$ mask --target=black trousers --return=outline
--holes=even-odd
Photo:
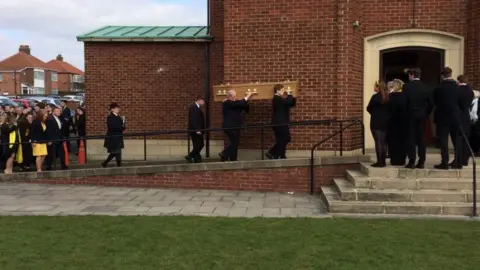
[[[200,163],[202,159],[202,158],[200,153],[204,146],[204,142],[203,135],[195,133],[190,133],[191,141],[192,139],[193,148],[191,152],[189,153],[189,157],[193,159],[195,163]]]
[[[376,156],[378,165],[379,164],[385,165],[386,163],[386,152],[387,148],[386,135],[387,134],[385,130],[378,130],[373,129],[371,130],[374,140],[375,144]]]
[[[107,166],[109,162],[115,158],[117,166],[120,167],[122,164],[122,159],[121,150],[117,151],[113,152],[115,153],[109,153],[106,160],[104,161],[104,165]]]
[[[269,151],[270,154],[275,158],[279,158],[283,159],[286,158],[286,149],[288,144],[291,140],[290,129],[288,126],[279,126],[273,128],[276,142]]]
[[[47,149],[48,153],[46,160],[46,163],[47,169],[52,169],[52,166],[55,160],[60,159],[61,167],[63,169],[67,167],[65,163],[65,154],[63,144],[62,142],[54,142],[50,145],[47,145]]]
[[[406,159],[406,146],[405,148],[407,137],[403,131],[395,129],[390,129],[387,133],[387,139],[388,145],[387,153],[390,157],[390,161],[391,165],[396,166],[404,166]],[[391,123],[394,124],[396,123]]]
[[[458,154],[463,150],[461,145],[456,146],[456,142],[461,142],[459,135],[460,135],[459,130],[457,124],[445,124],[437,124],[437,134],[440,148],[441,152],[441,163],[445,165],[449,164],[449,158],[448,139],[450,134],[455,148],[455,161],[462,161],[462,157],[457,159]]]
[[[478,123],[473,123],[475,124],[471,124],[470,134],[469,138],[470,144],[474,153],[477,155],[480,151],[480,128]]]
[[[228,138],[228,144],[221,154],[224,159],[228,161],[237,161],[239,142],[240,144],[240,130],[227,130],[224,132]]]
[[[32,146],[29,142],[28,144],[22,144],[22,149],[23,161],[21,165],[24,167],[30,167],[32,163],[33,159],[33,151]]]
[[[457,166],[467,166],[469,161],[470,155],[470,154],[467,143],[462,134],[459,128],[455,128],[457,129],[450,130],[450,136],[455,149],[455,162]],[[463,131],[465,132],[467,138],[469,138],[470,134],[470,128],[468,127],[463,127]]]
[[[408,125],[408,141],[407,145],[409,162],[410,164],[414,164],[416,160],[417,152],[418,147],[418,155],[419,159],[418,164],[424,164],[426,160],[426,149],[425,130],[426,118],[410,118]]]

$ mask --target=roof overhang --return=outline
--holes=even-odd
[[[179,38],[83,38],[77,37],[77,41],[84,42],[143,42],[145,43],[152,42],[152,43],[156,42],[160,43],[165,42],[163,43],[169,42],[167,43],[176,42],[181,42],[185,43],[192,42],[203,42],[203,43],[207,42],[211,42],[214,40],[210,37],[196,38],[183,38],[185,39]]]

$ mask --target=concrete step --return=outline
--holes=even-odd
[[[344,178],[336,178],[334,181],[334,187],[339,193],[341,200],[346,201],[364,201],[397,202],[450,202],[467,203],[473,201],[473,195],[472,191],[464,190],[451,191],[447,190],[427,189],[417,190],[381,189],[356,188]],[[480,201],[480,195],[477,191],[477,201]]]
[[[401,167],[394,167],[390,166],[385,168],[374,168],[369,165],[365,163],[361,163],[361,171],[370,177],[398,178],[403,178],[401,179],[410,178],[462,178],[471,179],[473,176],[473,171],[472,167],[465,167],[461,170],[439,170],[431,168],[421,169],[416,169],[412,170]]]
[[[344,213],[367,214],[384,214],[407,215],[447,215],[470,216],[473,208],[471,203],[434,202],[392,202],[370,201],[341,201],[334,187],[322,187],[322,197],[330,213]],[[477,209],[477,213],[480,214],[480,209]]]
[[[403,190],[407,189],[414,190],[428,189],[447,190],[472,190],[472,179],[458,178],[404,178],[400,179],[396,178],[374,177],[370,177],[360,171],[347,170],[346,174],[348,180],[355,188],[376,189],[394,189]]]

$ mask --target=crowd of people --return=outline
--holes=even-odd
[[[85,111],[82,107],[77,108],[75,113],[71,112],[66,100],[62,100],[61,107],[54,104],[37,103],[31,108],[6,106],[0,107],[0,163],[5,174],[12,174],[15,165],[22,171],[30,171],[34,162],[37,172],[41,172],[44,167],[48,171],[53,169],[53,165],[56,159],[60,159],[61,169],[68,169],[65,159],[65,150],[70,151],[70,144],[69,137],[73,133],[79,136],[86,136],[85,117]],[[77,144],[81,144],[78,140]]]
[[[370,127],[375,143],[377,162],[371,166],[376,167],[386,167],[387,152],[392,166],[404,166],[409,169],[424,168],[426,160],[426,143],[425,132],[427,122],[432,112],[436,129],[436,133],[441,154],[441,163],[433,167],[437,169],[448,170],[449,168],[460,169],[468,165],[470,154],[464,135],[469,139],[476,152],[480,146],[480,142],[478,114],[478,94],[474,96],[474,91],[467,83],[466,75],[461,75],[455,80],[452,76],[452,69],[446,66],[442,73],[442,80],[440,84],[432,89],[421,81],[421,70],[417,68],[406,70],[410,81],[406,83],[398,79],[388,82],[376,82],[374,88],[375,93],[368,104],[367,109],[371,116]],[[450,162],[449,158],[448,139],[450,135],[455,151],[455,158]]]

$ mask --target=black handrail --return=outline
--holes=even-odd
[[[362,129],[361,131],[362,133],[362,154],[365,155],[365,139],[364,135],[365,129],[363,121],[359,120],[353,120],[353,123],[350,124],[345,127],[340,126],[340,130],[337,131],[324,139],[318,143],[312,146],[311,150],[310,163],[310,193],[314,195],[315,189],[315,170],[314,153],[315,149],[321,145],[334,137],[339,134],[340,134],[341,138],[340,145],[340,150],[341,154],[343,150],[343,131],[357,124],[360,124]]]
[[[472,159],[473,166],[472,183],[473,198],[472,213],[472,217],[476,217],[477,215],[477,197],[476,190],[477,192],[476,173],[476,165],[475,154],[470,144],[467,136],[460,124],[460,131],[464,140],[465,140],[467,146],[469,151],[470,156]],[[458,163],[461,157],[455,157]]]

